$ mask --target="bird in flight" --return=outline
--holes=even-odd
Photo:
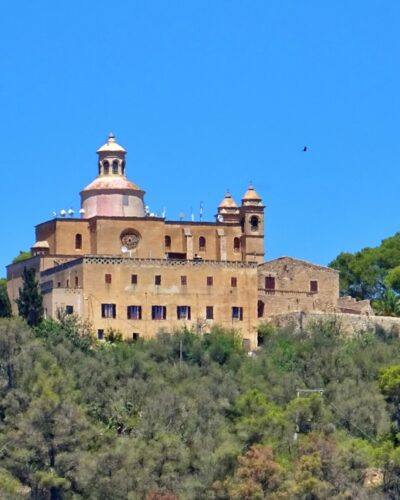
[[[304,149],[303,147],[302,152],[307,152],[308,151],[308,147],[306,146],[304,146]]]

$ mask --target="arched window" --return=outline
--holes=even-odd
[[[109,173],[109,163],[108,161],[104,161],[103,166],[104,175],[108,175]]]
[[[121,166],[121,171],[122,175],[125,175],[125,161],[122,161]]]
[[[238,253],[240,250],[240,238],[236,237],[235,236],[233,243],[233,249],[235,253]]]
[[[199,251],[205,251],[206,249],[206,241],[205,237],[201,236],[200,238],[199,236]]]
[[[258,217],[257,216],[253,216],[250,218],[250,222],[251,230],[254,231],[258,231],[259,221]]]
[[[98,173],[100,176],[101,172],[101,163],[99,160],[98,165]]]
[[[171,237],[167,235],[166,237],[165,235],[165,247],[166,249],[170,249],[171,247]]]
[[[82,235],[78,233],[78,234],[75,235],[75,249],[82,249]]]
[[[114,160],[112,164],[112,173],[114,174],[118,174],[118,161],[116,160]]]

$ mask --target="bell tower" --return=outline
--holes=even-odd
[[[256,192],[252,184],[249,187],[242,199],[242,203],[240,208],[240,212],[242,229],[242,237],[243,259],[245,262],[254,261],[260,263],[264,262],[264,212],[265,206],[263,205],[261,197]]]

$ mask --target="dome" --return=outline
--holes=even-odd
[[[90,218],[95,216],[116,217],[145,217],[145,210],[143,197],[145,193],[142,189],[126,177],[125,164],[125,160],[126,150],[116,142],[114,135],[111,133],[106,143],[96,151],[99,156],[98,169],[98,176],[87,186],[81,192],[81,213],[83,213],[85,218]]]
[[[244,195],[242,199],[242,205],[248,205],[246,206],[257,205],[262,205],[262,199],[254,189],[253,185],[251,183],[248,189]]]
[[[125,177],[115,176],[116,177],[106,176],[98,177],[93,181],[86,187],[84,189],[80,194],[91,191],[116,190],[140,192],[144,195],[144,191],[141,188],[131,181]]]
[[[116,142],[115,137],[113,133],[110,133],[107,142],[96,151],[98,154],[103,153],[111,152],[112,153],[121,153],[125,154],[126,150]]]
[[[227,192],[224,199],[223,199],[218,208],[220,209],[227,208],[233,208],[237,209],[238,207],[235,201],[233,200],[229,191],[227,191]]]

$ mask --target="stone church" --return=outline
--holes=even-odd
[[[106,143],[98,149],[98,175],[81,193],[80,218],[60,216],[36,226],[36,238],[30,259],[7,266],[8,290],[15,314],[22,273],[25,266],[34,268],[42,291],[45,314],[54,318],[59,310],[68,314],[75,313],[91,322],[98,338],[103,339],[109,329],[119,330],[126,339],[148,338],[162,330],[171,331],[184,327],[191,328],[200,333],[214,324],[239,330],[248,349],[257,347],[257,325],[275,315],[298,311],[338,311],[339,284],[337,271],[287,257],[264,262],[264,203],[251,184],[237,205],[228,191],[218,207],[214,222],[174,221],[148,213],[144,201],[144,191],[126,176],[126,151],[111,133]]]

